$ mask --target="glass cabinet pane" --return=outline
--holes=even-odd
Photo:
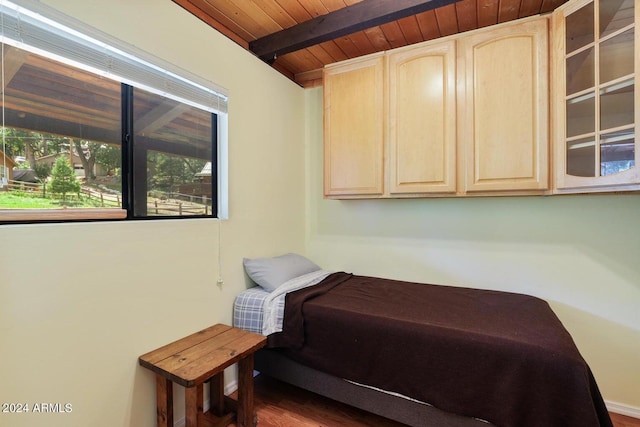
[[[595,95],[592,91],[590,94],[567,100],[566,107],[566,113],[567,117],[566,122],[566,136],[571,137],[594,132],[595,128],[596,109],[595,108]]]
[[[566,62],[566,90],[567,96],[595,86],[595,82],[594,78],[595,72],[594,66],[595,57],[593,47],[568,58]]]
[[[566,163],[567,171],[569,175],[585,177],[595,177],[596,167],[595,169],[596,160],[595,156],[596,152],[595,147],[595,140],[592,138],[585,138],[573,141],[567,143]]]
[[[600,90],[600,130],[606,131],[607,129],[634,124],[634,89],[633,80],[612,86]]]
[[[566,53],[568,54],[580,48],[585,46],[594,41],[594,6],[592,2],[566,17]]]
[[[599,178],[616,174],[635,167],[636,136],[635,131],[636,104],[635,95],[636,58],[635,33],[635,7],[639,0],[595,0],[565,17],[566,31],[565,67],[566,79],[565,105],[566,133],[566,174],[581,177]],[[594,34],[593,27],[598,24]]]
[[[600,61],[599,65],[600,75],[600,84],[605,83],[624,76],[634,73],[634,30],[631,29],[608,40],[604,41],[600,44]]]
[[[612,33],[633,23],[634,19],[634,0],[608,0],[606,1],[600,1],[599,9],[600,37],[604,37]]]
[[[616,132],[602,135],[600,142],[601,158],[600,162],[601,166],[600,168],[601,176],[611,175],[622,172],[635,166],[635,133],[631,130],[627,131]]]

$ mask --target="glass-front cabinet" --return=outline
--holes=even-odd
[[[638,158],[639,141],[637,125],[640,121],[640,97],[636,90],[636,75],[640,69],[638,49],[640,38],[635,28],[640,14],[634,0],[581,0],[568,2],[554,13],[554,60],[555,112],[554,116],[555,170],[556,192],[571,192],[618,190],[640,190],[640,178]]]

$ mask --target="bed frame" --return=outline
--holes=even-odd
[[[414,427],[489,427],[494,426],[485,421],[449,413],[426,404],[353,383],[308,367],[293,361],[275,350],[261,349],[255,355],[255,369],[261,373],[323,396],[405,424]]]

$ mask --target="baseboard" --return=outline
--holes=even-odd
[[[224,392],[227,396],[228,395],[236,391],[238,385],[236,380],[235,380],[225,386]],[[186,421],[184,417],[174,422],[174,427],[185,427],[186,423]],[[206,400],[203,406],[203,411],[205,412],[209,410],[210,405],[208,400]]]
[[[640,407],[636,407],[632,406],[609,401],[605,401],[606,407],[610,412],[631,417],[635,418],[640,419]]]

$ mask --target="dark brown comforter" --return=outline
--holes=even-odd
[[[341,272],[330,275],[318,285],[290,293],[286,298],[283,331],[269,336],[269,347],[280,347],[294,360],[336,376],[402,394],[431,404],[446,411],[486,420],[500,427],[592,427],[612,425],[594,378],[567,331],[545,301],[531,296],[504,292],[414,283],[353,275]]]

